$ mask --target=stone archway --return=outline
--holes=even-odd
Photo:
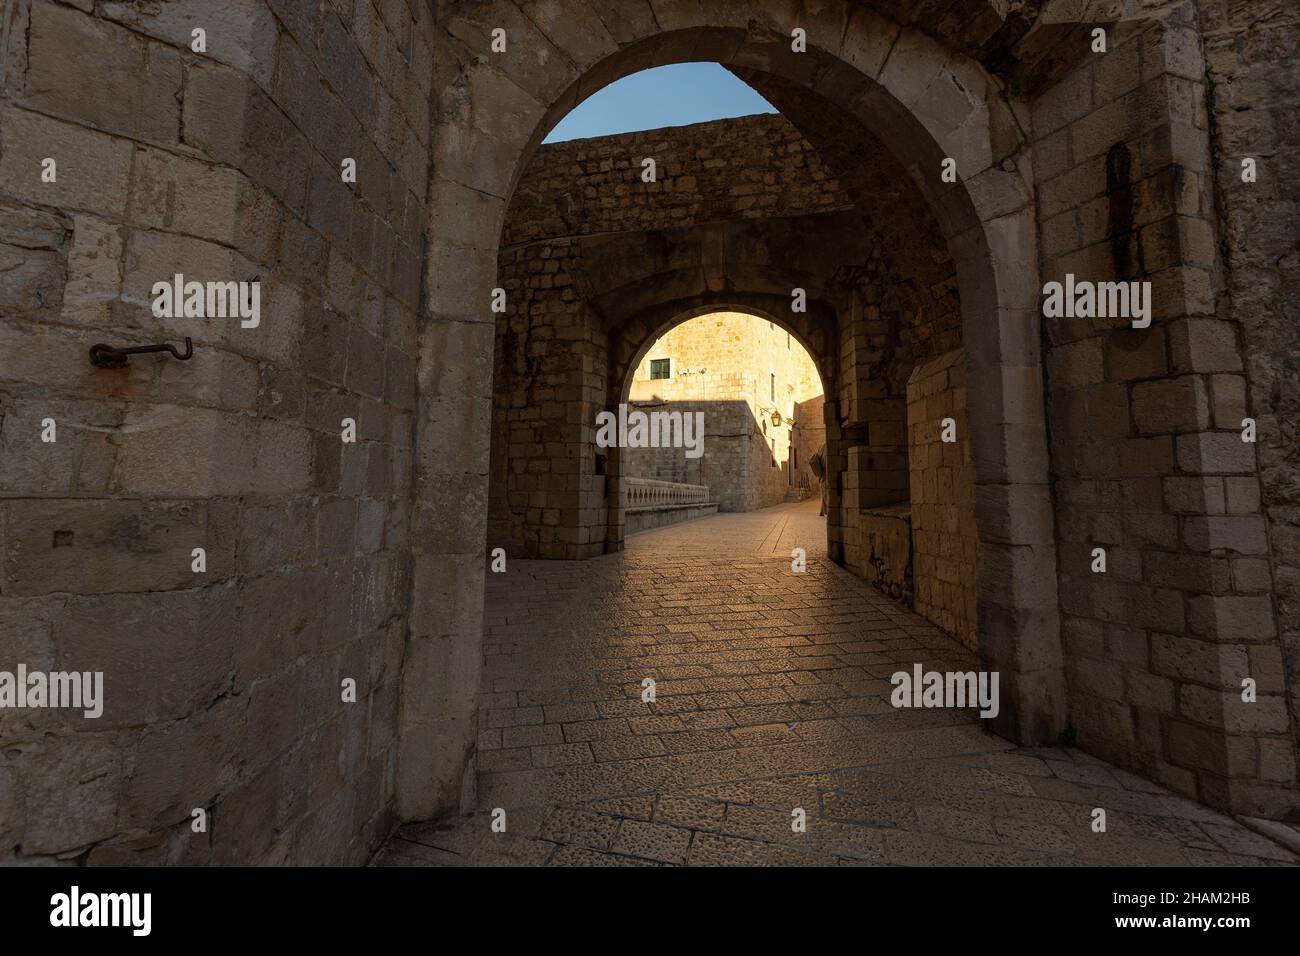
[[[833,309],[824,301],[814,300],[806,312],[790,313],[788,296],[732,290],[724,293],[704,293],[688,298],[659,303],[638,310],[617,324],[611,341],[607,409],[616,409],[629,401],[633,375],[655,343],[673,329],[693,319],[719,312],[735,311],[767,321],[787,332],[813,361],[825,397],[823,413],[827,428],[833,431],[838,428],[838,405],[833,399],[837,366],[834,345],[835,318]],[[609,550],[621,549],[625,535],[625,518],[621,483],[624,476],[623,458],[618,447],[607,451],[609,464],[607,475],[609,501],[619,503],[619,507],[610,509],[608,517],[607,546]],[[838,485],[831,484],[831,501],[838,505]],[[828,540],[833,522],[827,521]]]
[[[116,700],[103,722],[9,720],[0,785],[0,856],[25,862],[361,862],[393,821],[455,808],[472,754],[479,678],[493,345],[488,299],[523,170],[552,120],[610,80],[658,63],[716,59],[774,103],[856,201],[830,204],[870,217],[900,290],[899,312],[931,313],[926,334],[945,355],[964,344],[972,393],[983,557],[980,611],[986,659],[1008,675],[1007,732],[1019,740],[1050,739],[1067,688],[1069,729],[1081,750],[1222,810],[1292,820],[1297,812],[1297,503],[1287,357],[1294,354],[1292,230],[1286,230],[1285,149],[1258,134],[1292,102],[1274,40],[1295,34],[1288,16],[1249,17],[1244,5],[1083,0],[822,0],[794,3],[741,0],[455,0],[377,4],[247,2],[199,57],[172,5],[19,1],[5,22],[0,253],[22,267],[5,273],[0,448],[7,560],[0,595],[21,655],[103,672]],[[179,273],[209,282],[263,277],[266,312],[258,327],[159,320],[148,308],[152,282]],[[1079,274],[1152,285],[1151,326],[1037,319],[1039,284]],[[142,345],[194,335],[194,363],[142,356],[116,372],[85,360],[94,342]],[[213,807],[220,822],[207,839],[190,839],[190,808]],[[1051,412],[1051,495],[1041,439],[1043,402]],[[1241,151],[1258,152],[1258,181],[1238,177]],[[841,400],[859,430],[872,395]],[[940,157],[957,160],[959,183],[937,179]],[[188,564],[193,546],[206,546],[207,578]],[[1112,550],[1108,574],[1091,566],[1098,544]],[[807,30],[809,53],[790,50],[794,27]],[[338,694],[341,680],[356,680],[356,707]],[[1241,440],[1245,417],[1258,426],[1258,445]],[[344,158],[356,160],[356,181],[336,175]],[[865,306],[849,323],[870,336]]]
[[[776,296],[734,291],[715,295],[704,295],[663,304],[638,313],[618,327],[612,348],[609,399],[614,404],[627,400],[632,371],[639,365],[655,341],[673,328],[694,318],[720,311],[734,311],[748,314],[771,322],[790,334],[813,359],[824,389],[828,395],[835,386],[835,356],[827,347],[832,344],[823,338],[833,326],[833,318],[824,303],[812,302],[807,323],[792,321],[788,308],[788,299]]]
[[[477,615],[483,580],[479,548],[489,440],[482,408],[490,403],[491,314],[486,307],[495,283],[496,251],[509,198],[533,150],[557,120],[592,91],[630,73],[662,63],[707,59],[772,75],[836,105],[899,158],[938,223],[957,270],[972,405],[971,432],[982,546],[979,615],[984,665],[1001,671],[1005,697],[998,726],[1024,743],[1052,740],[1062,726],[1064,705],[1039,343],[1035,225],[1022,152],[1024,137],[998,83],[978,63],[911,28],[842,2],[805,16],[706,0],[697,6],[650,11],[640,3],[613,4],[607,11],[522,12],[509,2],[482,4],[449,16],[436,58],[439,75],[428,254],[419,379],[422,395],[415,483],[426,488],[453,479],[466,493],[465,532],[446,543],[414,543],[412,624],[405,665],[398,798],[403,817],[426,816],[455,805],[471,745],[479,666]],[[454,389],[473,411],[451,425],[433,420]],[[452,442],[465,451],[452,466],[441,461],[432,441]],[[499,27],[515,38],[504,54],[490,54],[490,32]],[[807,30],[807,52],[793,52],[787,39],[795,25]],[[961,178],[951,185],[939,179],[942,160],[954,158]],[[433,503],[417,500],[415,526]],[[451,601],[420,598],[451,593]]]
[[[848,212],[747,221],[710,222],[686,227],[539,239],[502,248],[497,279],[514,298],[497,322],[488,535],[490,548],[501,546],[520,557],[587,558],[622,547],[620,461],[618,449],[596,450],[592,421],[601,411],[617,412],[631,364],[641,350],[684,315],[734,304],[773,318],[817,358],[821,379],[835,383],[839,344],[835,302],[838,276],[870,253],[862,218]],[[512,204],[512,227],[527,214]]]

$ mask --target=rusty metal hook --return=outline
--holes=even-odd
[[[170,344],[165,343],[146,346],[120,348],[101,343],[93,345],[89,350],[90,360],[97,368],[119,369],[127,366],[127,355],[158,352],[168,352],[177,359],[182,361],[190,359],[193,354],[191,338],[185,337],[185,350],[183,354]]]

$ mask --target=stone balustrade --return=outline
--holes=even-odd
[[[710,500],[710,489],[706,486],[642,478],[624,478],[622,483],[625,490],[624,506],[626,510],[650,509],[668,506],[707,504]]]
[[[711,497],[710,487],[706,486],[635,477],[622,479],[622,490],[626,535],[714,514],[719,511],[719,502]]]

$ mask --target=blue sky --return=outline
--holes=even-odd
[[[592,95],[561,120],[546,138],[545,143],[689,124],[719,119],[777,111],[755,91],[717,63],[682,63],[646,70],[621,79]]]

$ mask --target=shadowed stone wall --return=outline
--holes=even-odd
[[[502,242],[508,246],[541,238],[673,227],[689,222],[760,218],[850,208],[853,203],[811,144],[781,115],[763,114],[720,121],[542,145],[513,196]],[[641,183],[642,160],[656,158],[656,183]]]
[[[976,586],[979,538],[976,519],[965,384],[965,353],[960,348],[916,367],[907,384],[908,444],[910,491],[909,505],[913,547],[912,568],[916,610],[973,650],[978,650]],[[944,441],[944,425],[949,418],[952,424],[951,441]]]
[[[1281,333],[1281,286],[1269,280],[1247,282],[1249,249],[1238,227],[1251,217],[1243,183],[1216,192],[1214,154],[1220,147],[1206,106],[1209,78],[1192,4],[1171,3],[1153,20],[1118,25],[1107,52],[1078,67],[1033,102],[1044,277],[1141,279],[1152,283],[1152,327],[1135,330],[1126,319],[1046,319],[1048,381],[1063,623],[1072,722],[1081,745],[1213,805],[1276,817],[1296,809],[1294,730],[1288,711],[1270,565],[1270,543],[1256,453],[1280,464],[1287,405],[1274,384],[1253,392],[1263,430],[1259,446],[1241,440],[1248,382],[1243,343],[1263,385],[1282,367],[1262,354],[1282,355],[1295,332]],[[1241,267],[1226,289],[1219,207],[1226,199],[1237,207],[1228,224]],[[1221,68],[1241,70],[1225,51],[1237,42],[1218,38]],[[1275,183],[1261,185],[1258,199],[1283,202]],[[1284,480],[1274,527],[1287,526]],[[1259,699],[1243,701],[1242,680],[1255,680]],[[1106,572],[1094,571],[1095,548],[1106,550]],[[1264,333],[1259,346],[1242,339],[1242,328]],[[1258,241],[1278,250],[1278,237],[1265,232]],[[1230,134],[1239,144],[1243,120],[1234,119]]]
[[[0,537],[4,542],[0,666],[104,671],[104,716],[94,721],[68,711],[0,710],[0,859],[104,863],[363,862],[392,824],[397,750],[399,673],[410,601],[408,566],[417,307],[430,133],[431,13],[426,3],[265,2],[137,4],[17,0],[4,6],[0,152]],[[237,319],[167,319],[151,315],[151,286],[178,273],[188,280],[261,280],[261,324],[243,329]],[[195,342],[191,361],[137,355],[124,370],[97,370],[86,358],[90,344],[180,343],[185,335]],[[190,49],[194,26],[206,28],[206,55]],[[357,160],[357,182],[342,182],[342,158]],[[190,829],[195,807],[209,813],[207,833]],[[57,442],[41,442],[43,420],[57,423]],[[356,442],[340,441],[345,417],[356,422]],[[356,681],[356,703],[342,703],[343,680]],[[45,157],[57,161],[55,182],[40,179]],[[191,571],[195,547],[206,549],[206,571]]]
[[[1300,726],[1300,237],[1300,181],[1295,157],[1300,156],[1300,126],[1294,119],[1300,104],[1300,7],[1284,4],[1265,6],[1202,0],[1196,5],[1207,71],[1213,162],[1225,280],[1216,300],[1216,313],[1235,319],[1244,363],[1227,365],[1211,382],[1215,420],[1231,430],[1248,414],[1258,420],[1257,462],[1260,480],[1224,479],[1223,510],[1242,508],[1260,494],[1273,566],[1271,583],[1266,560],[1257,554],[1232,560],[1232,578],[1258,596],[1271,588],[1281,648],[1269,641],[1246,648],[1250,671],[1269,694],[1280,694],[1288,686],[1292,727]],[[1237,763],[1249,767],[1256,756],[1262,780],[1285,784],[1296,780],[1297,751],[1282,734],[1257,740],[1257,754],[1245,747]],[[1242,161],[1255,158],[1259,176],[1255,183],[1242,182]],[[1207,496],[1217,506],[1220,500],[1216,487]],[[1275,713],[1272,726],[1281,729],[1282,721]]]
[[[498,319],[493,382],[497,398],[491,407],[493,432],[487,548],[506,547],[511,554],[555,558],[586,558],[606,552],[606,486],[594,443],[596,415],[603,406],[607,385],[608,333],[580,291],[585,269],[583,251],[576,241],[563,239],[548,243],[533,243],[501,251],[498,277],[507,297],[507,309]]]

